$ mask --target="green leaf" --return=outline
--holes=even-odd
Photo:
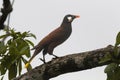
[[[5,43],[0,42],[0,74],[1,76],[5,75],[6,72],[8,72],[9,80],[13,78],[14,77],[16,77],[17,73],[18,72],[20,76],[22,69],[22,60],[25,63],[27,63],[27,60],[23,58],[25,57],[21,56],[24,55],[27,57],[30,57],[30,46],[34,46],[34,44],[29,40],[25,38],[30,37],[36,38],[37,37],[33,34],[28,32],[22,32],[24,33],[18,32],[17,33],[14,29],[10,29],[9,32],[9,34],[5,34],[0,36],[0,40],[1,39],[5,37],[9,37],[6,41]],[[28,70],[32,69],[31,64],[28,68]]]
[[[27,51],[28,53],[29,47],[30,46],[24,46],[20,51],[20,53],[21,55],[26,54]]]
[[[19,55],[19,50],[18,50],[16,41],[11,41],[9,45],[8,44],[9,48],[9,54],[11,55],[15,55],[13,56],[18,55]]]
[[[18,63],[17,67],[18,65],[18,69],[19,75],[21,75],[22,67],[22,65],[21,58],[18,62]]]
[[[24,32],[21,34],[22,38],[25,38],[29,32]]]
[[[8,77],[9,75],[9,80],[10,80],[16,77],[17,73],[17,67],[15,63],[14,64],[13,63],[9,69],[8,74],[9,74]]]
[[[0,79],[1,80],[3,80],[4,76],[3,75]]]
[[[10,33],[15,34],[15,29],[14,28],[10,30]]]
[[[0,76],[5,74],[7,69],[3,66],[5,65],[0,64]]]
[[[108,65],[105,70],[106,70],[107,76],[107,80],[120,80],[120,76],[119,78],[120,74],[120,66],[119,65],[115,63],[112,63]]]
[[[27,39],[24,40],[33,47],[34,47],[34,43]]]
[[[116,45],[115,43],[116,46],[120,44],[120,31],[117,35],[116,40]]]
[[[12,40],[13,39],[9,39],[7,42],[8,46],[11,44]]]
[[[5,37],[10,36],[10,34],[4,34],[6,35],[1,35],[0,38],[1,39]]]
[[[118,46],[120,43],[120,32],[117,34],[116,41],[114,49],[114,56],[117,58],[120,54],[120,49],[119,51]]]
[[[7,45],[6,47],[3,42],[0,42],[0,56],[2,56],[2,54],[6,53],[7,49]]]
[[[107,73],[111,74],[113,71],[114,70],[115,70],[118,65],[119,64],[113,63],[109,64],[105,69],[104,72]]]
[[[36,39],[36,36],[34,34],[30,33],[29,33],[28,37],[32,37]]]
[[[1,63],[1,64],[4,68],[9,69],[10,65],[11,67],[12,61],[13,61],[15,57],[11,55],[7,55],[3,57]]]
[[[28,44],[25,40],[21,39],[18,39],[16,40],[17,44],[17,48],[19,51],[19,55],[23,55],[23,54],[27,56],[28,57],[30,57],[30,48]]]

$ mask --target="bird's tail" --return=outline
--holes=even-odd
[[[36,49],[34,53],[30,59],[25,65],[25,68],[29,68],[28,67],[35,56],[40,52],[41,52],[42,48],[38,48],[40,49]]]
[[[33,55],[30,59],[25,65],[25,68],[29,68],[28,67],[33,59],[36,55],[37,54],[33,54]]]
[[[34,46],[31,50],[37,49],[36,48],[37,46]]]

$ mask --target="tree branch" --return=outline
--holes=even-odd
[[[12,6],[10,2],[10,0],[3,0],[3,8],[1,10],[2,15],[0,17],[0,30],[3,29],[4,29],[4,23],[8,15],[12,10]]]
[[[107,54],[111,54],[115,51],[113,49],[114,47],[110,45],[104,48],[99,49],[91,51],[79,53],[69,55],[57,58],[58,59],[54,59],[45,64],[43,64],[39,66],[24,74],[12,80],[49,80],[49,79],[60,75],[66,73],[72,72],[85,70],[101,66],[106,65],[112,62],[111,60],[110,62],[110,60],[103,63],[99,63],[102,58]]]

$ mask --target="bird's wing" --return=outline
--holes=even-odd
[[[48,45],[52,42],[61,42],[61,43],[65,41],[67,37],[66,33],[63,28],[59,27],[50,33],[39,42],[38,45],[37,45],[32,49],[40,48],[38,47],[42,46],[45,47],[43,46]]]
[[[66,34],[63,28],[60,27],[58,28],[46,36],[46,39],[50,41],[47,42],[51,41],[49,42],[54,41],[52,42],[60,41],[64,40],[64,39],[66,36]]]
[[[62,36],[63,38],[63,34],[64,30],[63,32],[62,27],[61,29],[60,27],[56,29],[50,33],[39,42],[38,45],[37,45],[32,49],[35,49],[41,46],[42,46],[52,43],[50,42],[55,42],[61,40]],[[62,34],[61,35],[61,33],[62,33]]]

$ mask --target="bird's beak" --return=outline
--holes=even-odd
[[[80,18],[80,16],[79,15],[75,15],[75,18]]]

